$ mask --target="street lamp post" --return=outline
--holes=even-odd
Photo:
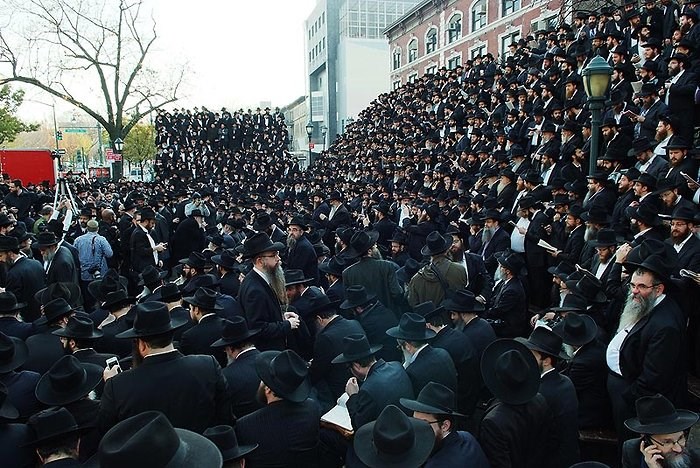
[[[311,146],[311,139],[314,127],[311,121],[305,126],[308,138],[308,163],[310,166],[311,162],[312,155]]]
[[[113,142],[113,148],[115,153],[121,155],[123,150],[124,142],[119,136]],[[115,176],[115,180],[119,180],[123,174],[123,159],[121,156],[119,162],[113,165],[116,170],[114,176]]]
[[[601,111],[602,111],[610,83],[610,78],[613,71],[605,59],[600,56],[596,56],[591,61],[584,69],[582,73],[584,88],[588,97],[589,107],[592,115],[591,126],[591,141],[589,159],[589,175],[593,175],[595,171],[599,154],[599,142],[601,119]]]
[[[321,128],[322,135],[323,141],[324,151],[326,148],[326,138],[328,127],[324,125]]]

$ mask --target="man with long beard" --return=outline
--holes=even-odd
[[[676,468],[688,468],[700,465],[700,455],[697,450],[688,448],[687,441],[691,427],[698,421],[698,414],[685,410],[676,410],[673,404],[661,395],[645,396],[636,401],[637,417],[626,420],[624,426],[642,436],[628,440],[623,444],[622,468],[636,468],[642,466],[653,468],[669,467]]]
[[[318,285],[319,274],[317,257],[313,246],[306,236],[308,226],[302,216],[294,216],[289,223],[287,227],[287,242],[288,252],[285,264],[286,268],[302,270],[305,278],[310,279],[313,285]]]
[[[685,338],[686,319],[677,304],[665,294],[665,283],[674,268],[667,259],[659,255],[650,255],[643,259],[631,277],[628,294],[616,333],[608,345],[606,359],[609,370],[607,384],[616,429],[621,438],[626,434],[623,422],[634,415],[634,403],[639,397],[660,393],[676,404],[682,403],[686,393]]]
[[[287,339],[300,324],[299,316],[295,313],[290,311],[282,312],[282,305],[286,306],[287,302],[285,283],[279,252],[284,249],[284,244],[277,242],[273,243],[266,233],[262,232],[252,236],[245,241],[241,249],[244,257],[252,260],[253,268],[246,276],[242,282],[238,297],[239,303],[250,328],[261,330],[258,346],[260,350],[284,350],[287,346]]]

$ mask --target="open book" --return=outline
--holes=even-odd
[[[539,246],[547,250],[552,252],[556,252],[560,249],[558,249],[547,242],[541,239],[540,239],[537,244]]]
[[[343,393],[337,400],[337,405],[335,406],[321,417],[321,421],[338,427],[348,432],[353,432],[353,430],[350,416],[346,406],[349,396],[347,393]]]

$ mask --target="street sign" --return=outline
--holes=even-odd
[[[112,148],[109,148],[105,149],[105,157],[106,161],[108,161],[117,162],[122,160],[122,155],[114,152]]]
[[[87,133],[87,129],[85,128],[80,128],[74,127],[76,128],[65,128],[62,130],[66,133],[70,133],[83,134]]]
[[[66,154],[66,150],[64,149],[58,149],[57,152],[59,155],[64,155]]]

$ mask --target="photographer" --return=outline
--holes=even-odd
[[[113,251],[107,239],[98,233],[99,223],[95,220],[89,220],[86,224],[87,228],[87,232],[81,236],[77,237],[74,243],[74,247],[78,250],[80,259],[80,283],[84,304],[85,310],[91,310],[95,303],[95,299],[90,293],[87,286],[91,281],[101,278],[106,272],[108,268],[107,264],[107,260],[113,256]]]

